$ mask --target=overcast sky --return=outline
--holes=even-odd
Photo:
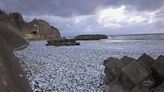
[[[29,21],[36,17],[36,18],[43,19],[47,20],[50,24],[57,27],[61,32],[63,36],[71,36],[81,34],[122,34],[155,33],[164,33],[164,0],[0,0],[0,8],[7,11],[8,12],[16,11],[21,13],[27,22],[28,21]]]

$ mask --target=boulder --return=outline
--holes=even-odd
[[[108,68],[105,68],[104,72],[106,75],[105,79],[104,80],[106,84],[108,84],[116,78],[110,71]]]
[[[127,77],[128,75],[128,77],[134,84],[138,85],[139,84],[149,76],[149,72],[142,66],[138,63],[136,62],[131,62],[131,63],[122,68],[122,73],[126,75]]]
[[[119,77],[121,73],[121,69],[124,65],[122,63],[121,64],[119,59],[111,58],[107,60],[111,61],[109,62],[106,64],[105,64],[105,67],[108,73],[109,71],[114,77],[118,78]],[[104,62],[106,63],[107,61]]]
[[[152,72],[150,68],[151,66],[155,61],[152,57],[144,53],[144,54],[137,59],[138,62],[150,72]]]
[[[138,86],[134,87],[131,91],[132,92],[151,92],[151,90],[149,88],[140,86]]]
[[[128,90],[132,89],[135,85],[129,78],[127,75],[123,74],[121,74],[120,78],[119,76],[119,81],[122,86],[124,89],[128,89]]]
[[[164,92],[164,82],[156,88],[153,89],[153,92]]]
[[[124,65],[130,64],[128,63],[136,61],[135,59],[130,57],[124,56],[120,59],[121,61]]]
[[[152,88],[156,85],[156,81],[157,81],[151,74],[149,77],[142,82],[141,86],[148,87],[148,88]]]
[[[153,75],[155,78],[159,80],[159,82],[162,81],[164,81],[164,56],[160,55],[162,56],[159,56],[156,60],[156,62],[152,65]]]
[[[117,84],[113,84],[111,85],[106,85],[105,90],[105,92],[124,92],[124,89],[120,86],[122,85]]]
[[[105,65],[111,61],[118,61],[119,59],[112,57],[107,58],[105,61],[104,59],[103,65],[107,66]]]

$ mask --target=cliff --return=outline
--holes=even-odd
[[[14,27],[14,28],[19,30],[24,37],[24,38],[29,39],[44,39],[57,38],[61,38],[61,36],[59,30],[55,27],[51,26],[47,21],[39,19],[35,19],[30,22],[25,22],[21,14],[17,12],[7,14],[7,13],[1,10],[0,11],[0,21],[3,22],[7,23]]]
[[[39,20],[35,19],[33,21],[29,22],[25,22],[21,14],[16,12],[7,14],[7,13],[1,10],[0,11],[0,92],[32,92],[32,91],[29,84],[25,74],[18,59],[15,57],[13,52],[14,50],[19,48],[22,46],[27,45],[27,43],[24,38],[29,39],[42,39],[57,38],[61,38],[60,33],[58,29],[49,25],[49,23],[43,20]]]
[[[9,24],[1,21],[0,24],[0,57],[0,88],[1,92],[32,92],[28,82],[25,74],[22,69],[18,59],[14,57],[13,51],[14,49],[19,47],[25,44],[26,44],[26,42],[19,33],[16,32],[16,29]]]

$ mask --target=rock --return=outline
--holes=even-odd
[[[15,43],[12,45],[14,45],[9,47],[7,43],[6,44],[6,39],[4,39],[1,35],[3,34],[0,34],[0,58],[3,58],[0,61],[0,62],[2,65],[0,67],[0,91],[3,92],[32,92],[32,91],[29,84],[28,83],[28,79],[27,81],[26,77],[20,78],[18,76],[20,73],[24,75],[25,77],[25,75],[19,62],[14,56],[13,52],[12,52],[14,48],[11,49],[11,47],[14,47],[19,45],[19,43]],[[16,45],[15,46],[14,44],[18,44]],[[11,29],[10,31],[12,31]]]
[[[144,53],[143,55],[136,60],[130,57],[125,56],[120,59],[111,57],[107,59],[104,61],[105,71],[106,77],[108,78],[107,83],[110,86],[106,87],[108,88],[108,92],[117,92],[121,91],[126,92],[164,92],[164,56],[160,56],[155,60],[151,57],[147,55]]]
[[[10,17],[11,25],[18,29],[19,29],[19,30],[23,35],[24,29],[23,28],[27,26],[28,23],[26,23],[21,14],[17,12],[12,12],[14,13],[9,13],[8,17],[9,16]],[[28,31],[30,31],[29,29]]]
[[[164,92],[164,82],[156,88],[153,89],[153,92]]]
[[[125,56],[120,59],[123,64],[126,65],[130,63],[131,62],[137,61],[135,59],[130,57]]]
[[[17,48],[25,44],[26,44],[26,42],[18,31],[19,30],[14,28],[14,27],[7,23],[1,22],[0,23],[0,37],[1,35],[3,39],[4,38],[6,41],[6,42],[8,45],[9,46],[13,48]]]
[[[144,54],[137,59],[138,62],[150,72],[152,72],[150,68],[151,66],[155,61],[153,58],[148,55],[144,53]]]
[[[122,63],[121,64],[119,59],[111,58],[107,60],[111,61],[109,62],[106,64],[105,63],[105,68],[107,68],[107,69],[111,74],[117,78],[119,77],[121,73],[121,69],[124,65]]]
[[[156,62],[152,65],[153,75],[158,81],[159,83],[163,81],[164,81],[164,56],[160,55],[162,56],[159,56],[156,60]]]
[[[107,85],[111,84],[110,83],[110,81],[106,75],[104,77],[104,83]]]
[[[45,45],[49,46],[53,45],[58,46],[69,46],[80,45],[80,42],[78,42],[74,39],[70,39],[62,38],[61,39],[47,40],[47,44]]]
[[[113,80],[116,78],[110,71],[108,68],[105,68],[104,72],[106,75],[106,79],[104,80],[106,84],[108,84]]]
[[[94,40],[107,39],[109,37],[107,35],[97,34],[96,35],[92,34],[90,35],[79,35],[74,38],[74,39],[79,40]]]
[[[113,85],[106,85],[105,90],[105,92],[124,92],[123,88],[119,85],[115,84],[111,84]]]
[[[151,74],[148,78],[143,81],[141,85],[145,87],[152,88],[153,88],[156,82],[156,80]]]
[[[112,57],[107,58],[105,61],[104,59],[103,65],[107,66],[105,65],[111,61],[118,61],[119,59]]]
[[[50,25],[47,21],[39,19],[34,19],[33,21],[29,22],[25,22],[21,14],[17,12],[10,13],[8,14],[5,12],[1,10],[0,11],[0,21],[6,23],[10,25],[15,29],[22,34],[23,34],[24,38],[29,39],[42,39],[57,38],[61,38],[61,37],[60,33],[58,29]]]
[[[131,62],[131,63],[122,68],[122,73],[128,76],[128,77],[134,84],[138,85],[139,84],[149,76],[149,72],[142,66],[136,62]]]
[[[54,26],[50,26],[51,28],[51,30],[55,38],[61,38],[61,35],[59,29],[58,29],[55,27]]]
[[[132,89],[135,85],[128,77],[129,76],[124,75],[126,74],[121,74],[120,78],[119,76],[119,81],[123,88],[128,89],[128,90]]]
[[[137,86],[135,87],[130,91],[133,92],[151,92],[151,90],[150,89],[146,87]]]
[[[47,21],[39,19],[34,19],[33,21],[29,23],[32,29],[31,30],[32,34],[33,32],[34,34],[37,38],[36,39],[38,39],[38,38],[41,39],[48,39],[61,38],[61,37],[60,33],[58,29],[52,26],[50,26],[50,25]]]

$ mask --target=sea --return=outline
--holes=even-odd
[[[126,55],[131,56],[136,58],[142,54],[143,53],[149,54],[151,56],[155,58],[156,58],[160,55],[164,55],[164,33],[158,34],[136,34],[120,35],[110,35],[109,34],[108,39],[104,39],[96,41],[80,41],[81,43],[80,49],[81,48],[95,49],[106,50],[120,52],[120,53],[122,57],[124,52],[125,54]]]
[[[87,41],[80,41],[80,45],[78,46],[63,46],[59,47],[53,46],[46,46],[47,41],[32,41],[30,42],[28,47],[24,49],[19,51],[15,51],[15,56],[19,58],[23,68],[25,70],[33,92],[103,92],[104,88],[104,68],[103,61],[108,58],[113,57],[120,58],[124,56],[132,57],[136,59],[142,55],[144,53],[145,53],[151,56],[155,59],[160,55],[164,55],[164,34],[137,34],[135,35],[110,35],[107,39]]]

